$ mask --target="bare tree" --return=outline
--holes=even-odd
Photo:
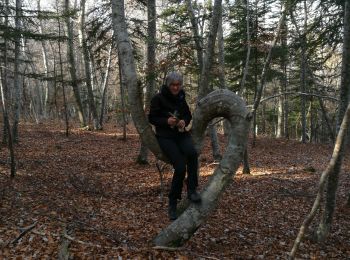
[[[74,44],[73,37],[74,39],[73,26],[71,19],[71,11],[70,7],[69,0],[64,0],[65,6],[65,16],[67,31],[67,52],[69,64],[70,73],[71,77],[71,83],[76,103],[81,127],[85,127],[87,125],[82,103],[80,93],[78,82],[76,67],[75,55]]]
[[[100,122],[98,116],[97,110],[96,108],[94,95],[93,91],[92,82],[93,81],[91,68],[90,63],[89,50],[88,43],[86,38],[85,25],[85,12],[86,0],[81,0],[80,3],[81,12],[80,17],[80,26],[81,44],[83,56],[85,72],[85,81],[87,89],[88,96],[89,106],[92,116],[93,122],[93,126],[94,130],[100,130],[101,128]]]
[[[18,127],[20,115],[21,90],[20,79],[20,71],[19,71],[21,60],[20,62],[21,49],[20,51],[21,43],[21,24],[22,10],[21,12],[22,6],[22,0],[16,0],[15,23],[16,33],[14,43],[15,41],[14,60],[14,88],[15,92],[14,113],[14,117],[12,132],[13,141],[16,143],[18,142]]]

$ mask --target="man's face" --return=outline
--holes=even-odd
[[[174,95],[176,95],[180,92],[181,88],[181,83],[178,81],[174,81],[170,84],[169,88],[170,92]]]

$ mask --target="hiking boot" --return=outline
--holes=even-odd
[[[193,202],[195,203],[199,203],[201,202],[201,198],[199,194],[195,191],[189,191],[188,195],[188,199]]]
[[[169,203],[168,214],[170,220],[176,220],[177,218],[177,204],[176,200],[174,203],[174,201],[170,201]]]

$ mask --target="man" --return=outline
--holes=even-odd
[[[148,117],[150,123],[156,127],[156,136],[159,144],[163,152],[169,159],[175,171],[173,176],[169,196],[169,218],[174,221],[177,217],[176,211],[177,201],[181,199],[182,189],[187,167],[187,193],[188,199],[197,204],[202,200],[196,190],[198,183],[198,177],[197,173],[198,167],[198,155],[194,147],[191,134],[184,128],[191,122],[192,116],[185,98],[185,93],[183,89],[183,80],[182,75],[176,72],[171,72],[166,76],[165,84],[161,89],[159,93],[154,96],[151,101],[150,112]]]

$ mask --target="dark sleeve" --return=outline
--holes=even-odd
[[[192,119],[192,116],[188,105],[185,99],[184,106],[185,104],[184,114],[183,118],[185,122],[185,126],[189,126],[188,125]]]
[[[150,111],[148,117],[149,122],[153,125],[160,127],[168,126],[168,121],[167,123],[168,118],[163,116],[161,110],[162,112],[161,103],[159,98],[157,95],[152,98],[150,106]]]

